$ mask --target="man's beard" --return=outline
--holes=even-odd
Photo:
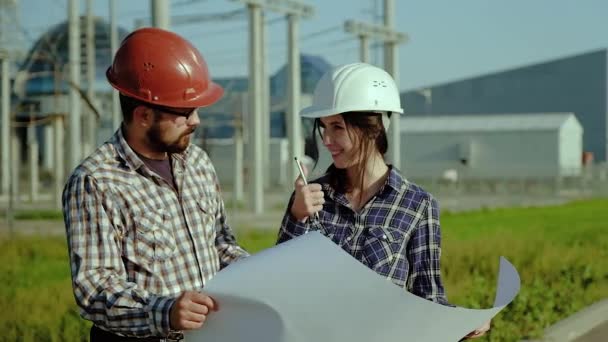
[[[174,141],[169,143],[162,140],[162,137],[160,129],[160,125],[154,124],[148,131],[146,134],[151,148],[158,152],[175,153],[181,153],[185,151],[190,144],[190,140],[188,135],[194,132],[194,129],[190,130],[186,132]]]

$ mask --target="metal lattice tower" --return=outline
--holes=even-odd
[[[22,27],[20,21],[19,5],[20,1],[18,0],[0,0],[0,50],[6,51],[12,60],[18,60],[24,57],[25,52],[23,46],[23,36]]]

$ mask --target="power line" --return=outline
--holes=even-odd
[[[215,63],[211,61],[209,63],[210,69],[217,70],[228,70],[232,71],[236,70],[240,68],[244,68],[244,74],[239,76],[230,76],[224,73],[223,72],[221,78],[242,77],[247,77],[247,66],[244,66],[245,60],[242,56],[240,59],[232,59],[233,56],[228,56],[220,62]],[[357,56],[358,47],[346,47],[348,48],[336,49],[330,49],[330,52],[323,51],[323,53],[316,52],[315,55],[325,58],[329,60],[333,55],[333,57],[342,56],[339,58],[344,58],[345,56],[352,55],[352,58],[356,58]],[[302,53],[307,53],[306,51],[302,51]],[[270,78],[273,75],[269,75]],[[283,66],[284,64],[280,65]]]
[[[304,41],[318,36],[333,32],[338,30],[341,29],[341,25],[336,25],[330,27],[313,32],[304,35],[300,37],[299,41]]]
[[[59,6],[63,7],[64,10],[67,10],[66,3],[64,2],[62,2],[58,0],[54,0],[55,3]]]
[[[248,25],[238,25],[240,26],[233,27],[226,29],[211,31],[203,31],[205,32],[194,31],[199,34],[204,34],[217,36],[218,35],[228,35],[232,34],[243,33],[248,30]],[[267,20],[264,23],[269,26],[276,24],[282,21],[284,21],[284,17],[281,16],[279,17]]]
[[[195,23],[199,24],[202,22],[226,21],[233,20],[244,19],[246,13],[246,9],[239,9],[227,12],[205,14],[194,14],[176,15],[171,17],[172,23],[176,25],[183,24],[191,24]]]
[[[184,6],[193,4],[198,3],[206,2],[208,0],[188,0],[186,1],[179,1],[175,3],[171,4],[171,6],[176,7]]]
[[[299,41],[305,41],[313,38],[319,36],[339,30],[342,27],[337,25],[305,34],[299,38]],[[277,47],[281,47],[286,48],[287,43],[284,39],[279,41],[274,41],[268,44],[268,49],[273,49]],[[230,49],[218,50],[209,52],[210,55],[215,55],[221,53],[228,53],[242,51],[242,48],[232,48]]]
[[[222,54],[222,58],[246,57],[246,51],[242,48],[233,48],[204,52],[204,56],[212,58]],[[345,38],[336,39],[329,41],[315,42],[311,45],[313,46],[329,47],[332,48],[341,46],[347,43],[353,43],[357,41],[352,38],[349,37]],[[283,50],[287,49],[285,41],[279,41],[268,44],[267,48],[274,51],[279,50]],[[314,32],[310,35],[315,34],[315,35],[319,32]],[[308,48],[312,47],[308,43]],[[320,31],[327,31],[327,29],[323,29],[325,30]]]

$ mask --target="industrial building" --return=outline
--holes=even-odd
[[[583,146],[584,151],[592,152],[596,161],[606,161],[608,156],[608,50],[603,49],[508,70],[437,85],[419,88],[402,93],[402,101],[407,116],[463,115],[511,114],[522,113],[574,113],[584,129]]]
[[[568,176],[578,176],[581,171],[583,129],[573,113],[524,113],[518,114],[484,115],[441,115],[404,117],[401,122],[402,156],[403,169],[406,177],[415,179],[426,178],[439,179],[450,175],[459,179],[515,179],[519,178],[546,179]]]

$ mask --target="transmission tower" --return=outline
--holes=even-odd
[[[19,0],[0,0],[0,50],[4,50],[13,61],[17,61],[24,57],[23,40],[23,36],[22,27],[20,21],[19,4]]]

